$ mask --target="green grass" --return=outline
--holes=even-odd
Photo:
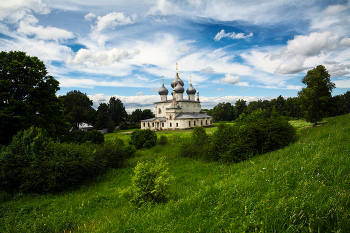
[[[34,196],[24,196],[18,195],[14,198],[8,198],[0,204],[0,232],[206,232],[350,232],[350,115],[329,119],[328,123],[318,127],[301,128],[298,132],[299,140],[284,149],[261,155],[237,164],[224,164],[217,162],[207,162],[190,158],[178,157],[179,144],[188,137],[190,133],[167,133],[173,138],[165,147],[157,146],[149,150],[138,151],[125,168],[111,171],[96,180],[71,191],[55,195]],[[138,161],[153,161],[160,156],[166,156],[170,174],[176,178],[171,187],[171,196],[167,203],[151,207],[133,208],[120,194],[130,183],[130,177]],[[6,199],[4,193],[1,198]],[[118,138],[123,136],[117,133]]]

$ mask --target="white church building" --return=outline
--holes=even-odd
[[[171,93],[172,97],[168,101],[168,91],[164,85],[164,80],[162,86],[158,92],[160,96],[160,102],[155,102],[155,118],[146,119],[141,121],[141,129],[162,130],[173,130],[186,129],[193,128],[197,126],[211,126],[213,122],[212,117],[205,112],[201,111],[201,107],[199,99],[199,93],[192,85],[190,80],[190,85],[186,91],[188,98],[184,100],[183,92],[184,94],[184,82],[180,79],[178,71],[177,64],[176,65],[176,73],[175,78],[171,81],[171,86],[173,89]],[[195,98],[196,91],[197,93],[197,101]]]

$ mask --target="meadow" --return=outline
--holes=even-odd
[[[167,145],[137,151],[134,157],[128,160],[125,168],[109,170],[106,174],[72,190],[54,195],[26,195],[18,194],[13,198],[1,193],[0,214],[0,232],[350,232],[350,114],[328,119],[318,127],[308,127],[307,123],[300,121],[291,122],[298,130],[298,140],[289,146],[279,150],[257,156],[239,163],[227,164],[216,162],[209,162],[199,159],[179,157],[180,144],[191,135],[191,130],[177,131],[159,131],[156,136],[166,135],[169,140]],[[140,161],[153,161],[165,155],[170,174],[175,178],[170,187],[171,194],[167,203],[146,207],[134,208],[120,193],[129,186],[134,167]],[[121,139],[127,141],[131,134],[118,131],[104,136],[106,140]],[[206,129],[208,133],[215,132],[217,125]]]

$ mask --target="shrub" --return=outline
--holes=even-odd
[[[108,133],[112,133],[115,129],[115,123],[113,121],[109,121],[107,124],[107,129]]]
[[[175,177],[170,176],[167,167],[166,169],[167,163],[164,163],[165,157],[160,157],[162,158],[157,159],[155,164],[150,162],[145,163],[141,162],[138,163],[134,170],[134,174],[131,179],[132,183],[130,187],[121,193],[128,198],[132,204],[138,207],[145,205],[153,205],[157,203],[161,203],[166,201],[168,197],[169,193],[169,189],[170,183]]]
[[[180,150],[181,156],[186,157],[199,157],[203,155],[204,151],[203,151],[207,142],[208,138],[208,137],[204,128],[202,127],[196,126],[192,132],[192,138],[181,143]]]
[[[164,146],[167,144],[168,140],[168,138],[166,136],[162,135],[161,135],[159,140],[158,143],[159,145]]]
[[[100,144],[104,142],[104,136],[101,132],[96,130],[94,130],[86,132],[84,139],[84,142],[88,142],[89,141],[92,143],[96,144]]]
[[[52,140],[46,136],[46,132],[40,129],[31,127],[31,128],[16,135],[11,143],[0,155],[0,186],[3,191],[12,194],[17,192],[28,193],[52,193],[65,190],[80,184],[85,181],[105,172],[109,168],[115,168],[123,166],[125,159],[132,156],[135,150],[132,146],[125,146],[121,139],[119,140],[98,145],[90,143],[81,144],[65,143],[60,143]]]
[[[119,125],[119,129],[122,130],[128,129],[128,128],[125,122],[121,122]]]
[[[272,115],[270,118],[264,118],[250,117],[251,121],[247,122],[236,122],[236,124],[232,126],[226,125],[220,125],[210,141],[211,142],[207,144],[204,156],[212,160],[222,160],[226,162],[237,162],[246,159],[251,156],[264,153],[285,147],[290,143],[293,142],[296,134],[295,129],[286,120],[281,117],[275,116]]]
[[[155,146],[157,141],[157,136],[155,132],[150,130],[151,129],[147,129],[145,130],[135,130],[131,135],[131,143],[137,148],[135,149],[139,149],[143,148],[145,143],[150,144],[151,147]]]

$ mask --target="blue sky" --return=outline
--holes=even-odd
[[[107,102],[112,95],[121,99],[129,113],[138,108],[154,108],[154,103],[160,99],[157,91],[162,86],[162,76],[170,94],[170,83],[175,76],[177,62],[181,79],[185,82],[185,89],[189,87],[190,75],[195,88],[198,84],[202,108],[211,108],[221,102],[229,102],[233,104],[239,99],[250,101],[275,98],[280,95],[294,98],[304,85],[300,81],[307,71],[321,64],[327,68],[337,88],[333,90],[333,95],[342,94],[350,90],[350,1],[277,0],[273,1],[243,0],[192,0],[170,1],[163,0],[153,1],[120,0],[116,1],[102,0],[55,1],[51,0],[0,0],[0,47],[2,51],[21,50],[32,56],[36,56],[45,63],[50,75],[54,76],[60,83],[58,94],[63,95],[72,90],[79,90],[85,93],[93,100],[95,108],[102,102]]]

